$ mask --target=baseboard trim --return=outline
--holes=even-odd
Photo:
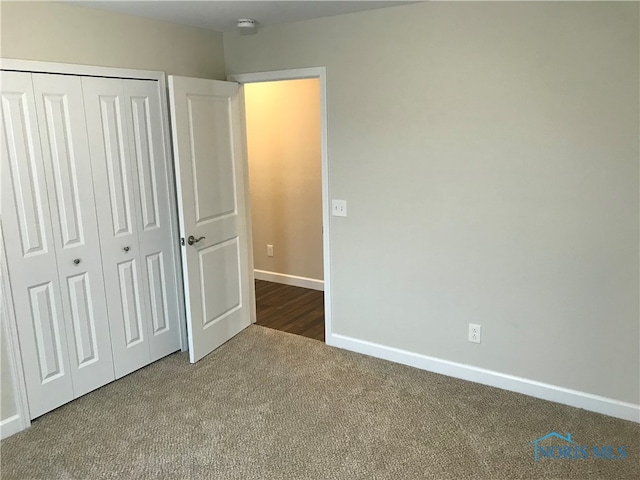
[[[254,275],[255,279],[273,282],[287,285],[294,286],[322,291],[324,291],[324,282],[320,280],[297,276],[254,269]]]
[[[24,429],[25,427],[23,423],[19,414],[16,414],[1,421],[0,422],[0,438],[4,439]]]
[[[640,423],[640,405],[620,401],[613,399],[557,386],[481,368],[418,354],[333,333],[326,338],[327,345],[383,359],[440,374],[523,394],[542,399],[591,411],[634,422]]]

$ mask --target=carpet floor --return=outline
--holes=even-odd
[[[332,348],[320,342],[253,325],[198,363],[190,366],[186,354],[174,354],[37,419],[30,428],[0,442],[2,480],[29,479],[173,478],[178,479],[391,479],[640,479],[640,425],[629,422]],[[573,441],[588,447],[589,458],[540,458],[535,462],[532,441],[552,431],[571,436]],[[591,448],[625,446],[626,458],[613,459],[593,458]],[[547,451],[564,442],[550,437]]]

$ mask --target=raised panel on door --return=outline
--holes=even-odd
[[[109,316],[114,367],[116,379],[150,363],[149,345],[150,331],[148,318],[149,304],[144,292],[144,265],[146,260],[139,248],[137,226],[139,221],[137,212],[139,208],[137,195],[138,181],[131,157],[126,104],[122,79],[83,78],[82,82],[98,222],[102,250],[103,268]]]
[[[245,150],[239,86],[233,83],[169,76],[173,131],[173,139],[179,197],[181,227],[186,238],[193,235],[195,242],[182,248],[184,279],[186,289],[190,360],[195,362],[226,341],[251,323],[250,291],[252,287],[248,261],[247,215],[245,204]]]
[[[75,398],[115,379],[104,283],[89,151],[87,139],[81,79],[77,76],[45,74],[32,74],[45,169],[50,188],[52,228],[58,263],[58,270],[62,294],[61,301],[66,320],[67,336],[70,347],[69,357]]]
[[[178,241],[171,219],[171,208],[168,169],[170,163],[165,147],[160,98],[157,82],[141,80],[124,80],[126,118],[128,123],[130,149],[137,182],[137,229],[142,262],[144,294],[148,299],[150,328],[149,337],[151,362],[180,349],[180,342],[178,291],[176,265],[172,243]]]
[[[1,218],[14,304],[31,419],[74,399],[65,325],[55,252],[55,241],[50,216],[50,206],[39,136],[31,75],[27,73],[1,72],[1,120],[0,124],[1,146]]]

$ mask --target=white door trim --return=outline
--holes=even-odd
[[[0,223],[0,321],[1,335],[5,337],[6,358],[8,362],[12,386],[11,393],[14,398],[16,413],[11,416],[0,421],[0,438],[5,438],[30,426],[30,415],[27,400],[26,385],[22,368],[21,356],[15,320],[15,315],[4,245],[3,232]]]
[[[12,70],[36,73],[65,74],[84,76],[95,76],[110,77],[160,81],[165,76],[165,72],[142,70],[74,64],[57,63],[16,59],[0,58],[0,69],[5,70]]]
[[[323,236],[324,300],[325,310],[325,339],[332,338],[331,266],[330,229],[330,202],[327,123],[326,66],[304,68],[228,75],[227,79],[241,84],[274,81],[314,78],[318,78],[320,82],[321,148],[322,194]],[[247,217],[250,218],[250,210]],[[252,243],[252,237],[248,239]]]

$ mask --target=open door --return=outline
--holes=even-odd
[[[240,86],[235,83],[174,76],[169,76],[170,106],[178,201],[188,337],[190,360],[193,364],[247,327],[255,317],[253,302],[253,276],[250,268],[246,195],[246,150]]]

